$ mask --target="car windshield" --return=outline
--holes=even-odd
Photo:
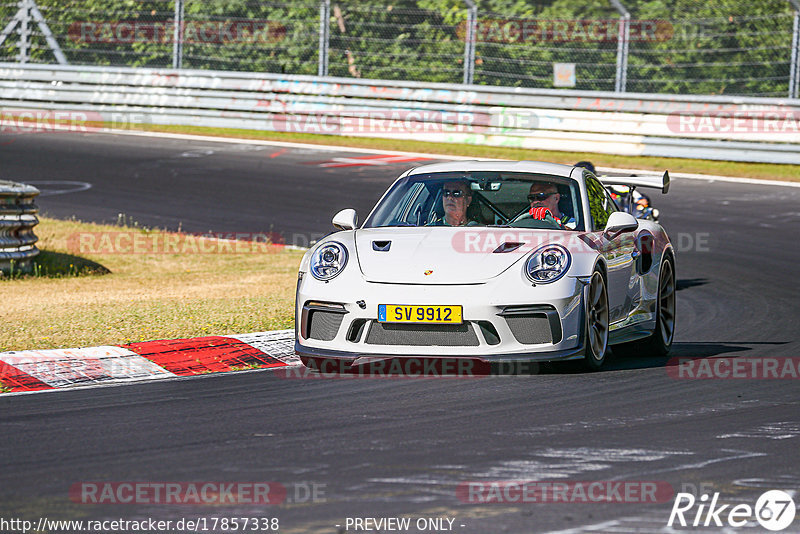
[[[364,228],[399,226],[498,226],[544,229],[584,230],[578,183],[571,179],[545,174],[517,172],[482,172],[455,172],[411,175],[398,181],[384,197],[364,224]]]

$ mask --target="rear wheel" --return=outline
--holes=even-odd
[[[591,278],[587,291],[585,310],[586,312],[584,342],[585,348],[583,366],[589,370],[599,370],[602,366],[608,353],[609,315],[608,297],[605,280],[600,270],[595,270]]]

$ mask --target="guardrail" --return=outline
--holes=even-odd
[[[0,63],[0,125],[5,132],[39,130],[51,123],[54,129],[76,129],[75,121],[104,122],[110,128],[131,128],[134,124],[183,125],[373,137],[624,155],[672,157],[794,164],[800,164],[800,99],[667,95],[495,87],[232,72],[31,65]],[[60,118],[45,111],[61,111]]]
[[[29,270],[31,266],[31,260],[40,253],[35,244],[39,239],[34,233],[33,229],[39,222],[37,217],[38,209],[34,201],[39,194],[39,190],[32,186],[13,182],[0,180],[0,272],[19,271],[24,272]]]

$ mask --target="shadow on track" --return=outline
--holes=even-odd
[[[689,279],[678,279],[676,283],[676,290],[679,291],[690,288],[705,285],[709,283],[709,280],[705,278],[693,278]]]
[[[376,360],[362,365],[352,366],[339,360],[311,359],[308,367],[289,371],[297,378],[370,378],[398,379],[421,378],[466,378],[492,376],[521,376],[588,373],[578,361],[558,362],[488,362],[475,359],[457,358],[427,358],[399,357]],[[616,355],[612,353],[601,372],[605,373],[630,370],[664,367],[675,364],[681,359],[703,359],[752,351],[757,346],[765,345],[774,346],[784,345],[790,342],[735,342],[731,343],[711,342],[683,342],[674,344],[670,354],[664,357],[650,356],[644,353]]]
[[[654,356],[642,353],[636,354],[614,354],[614,349],[600,372],[604,373],[629,370],[665,367],[669,365],[675,365],[678,360],[687,358],[698,359],[712,358],[723,355],[731,357],[745,356],[747,354],[736,354],[751,351],[760,346],[780,346],[788,344],[788,340],[778,342],[676,342],[667,356]],[[518,374],[578,374],[587,373],[578,362],[554,362],[539,364],[537,372],[527,373],[523,372]],[[509,374],[501,372],[496,374]]]
[[[673,344],[672,349],[668,355],[663,357],[640,354],[628,354],[611,356],[603,371],[613,371],[650,368],[667,366],[670,361],[675,362],[679,358],[691,358],[696,359],[711,358],[722,355],[733,357],[739,353],[750,351],[761,345],[774,346],[786,345],[788,341],[781,342],[732,342],[728,343],[716,342],[677,342]]]

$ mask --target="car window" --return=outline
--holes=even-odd
[[[593,230],[598,231],[604,229],[608,219],[617,209],[615,204],[604,187],[592,174],[587,172],[585,175],[585,180],[586,184]]]
[[[399,224],[417,226],[423,224],[426,219],[434,200],[432,192],[421,183],[417,183],[412,185],[409,192],[398,207],[395,219]]]
[[[452,201],[444,203],[443,189],[460,188],[466,196],[467,204],[463,218],[468,226],[505,226],[546,229],[580,230],[584,228],[578,183],[570,178],[535,173],[475,171],[412,175],[397,181],[373,211],[365,223],[364,228],[394,226],[449,226],[452,219]],[[546,219],[534,219],[528,214],[532,206],[529,196],[532,191],[551,191],[559,196],[553,197],[551,209],[553,217]],[[447,218],[445,207],[448,203],[451,215]]]

